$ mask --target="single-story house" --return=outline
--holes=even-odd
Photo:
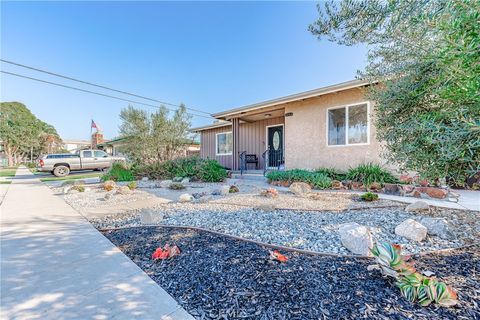
[[[289,169],[297,168],[312,169],[323,167],[331,167],[344,170],[361,163],[372,162],[382,163],[380,156],[380,144],[376,138],[376,134],[372,119],[374,115],[374,102],[366,99],[365,88],[373,83],[363,80],[355,80],[253,104],[212,114],[217,120],[214,124],[193,128],[192,131],[200,134],[201,140],[200,156],[204,158],[216,159],[226,168],[237,170],[244,166],[247,153],[249,160],[258,160],[258,164],[248,163],[248,169],[280,168]]]

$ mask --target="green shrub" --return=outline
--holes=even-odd
[[[287,181],[291,183],[296,182],[304,182],[310,184],[313,188],[318,189],[326,189],[331,187],[332,183],[332,179],[323,173],[319,173],[306,170],[298,169],[292,169],[294,170],[280,171],[273,171],[269,172],[266,176],[269,181]]]
[[[197,180],[207,182],[222,182],[227,176],[227,171],[215,160],[205,160],[198,157],[189,157],[185,158],[181,158],[161,163],[157,163],[146,165],[138,166],[133,169],[136,177],[147,177],[151,179],[172,179],[175,177],[187,177],[193,180]]]
[[[199,169],[197,178],[202,181],[207,182],[219,182],[223,181],[227,177],[227,173],[226,169],[219,164],[217,160],[204,160]]]
[[[365,201],[377,201],[379,198],[378,194],[370,192],[369,192],[362,194],[360,198]]]
[[[366,164],[362,164],[354,168],[350,168],[346,175],[346,179],[354,181],[363,183],[364,186],[369,187],[373,182],[377,182],[382,185],[386,183],[397,183],[398,181],[390,172],[382,168],[380,165],[372,163],[368,163]]]
[[[136,181],[132,181],[127,184],[127,185],[130,190],[133,190],[137,188],[137,183]]]
[[[319,168],[314,171],[316,173],[320,173],[325,175],[331,179],[340,181],[345,179],[346,177],[346,173],[338,171],[337,169],[331,168],[325,168],[321,167],[323,168]]]
[[[125,164],[120,162],[115,162],[112,166],[107,173],[102,176],[102,181],[112,180],[115,181],[131,181],[135,180],[134,175],[131,169]]]

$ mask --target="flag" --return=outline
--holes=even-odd
[[[91,123],[91,128],[99,129],[98,128],[96,124],[93,120],[92,118]]]

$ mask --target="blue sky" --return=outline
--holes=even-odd
[[[1,2],[1,58],[169,102],[180,103],[209,112],[215,112],[353,79],[357,71],[365,65],[366,48],[340,46],[325,40],[319,41],[307,31],[307,26],[317,18],[316,3],[312,2],[67,2]],[[106,138],[118,136],[119,113],[128,103],[16,78],[1,74],[1,101],[22,101],[39,118],[53,125],[64,139],[89,139],[91,117],[103,128]],[[97,91],[101,90],[1,63],[2,70],[13,72]],[[206,124],[212,121],[195,116],[192,122],[194,126]],[[150,111],[155,109],[136,105]]]

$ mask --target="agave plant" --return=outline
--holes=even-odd
[[[397,278],[397,284],[403,296],[410,302],[417,302],[423,306],[427,306],[432,303],[435,303],[442,306],[453,306],[458,302],[456,293],[443,282],[439,282],[433,278],[425,277],[418,273],[416,271],[412,264],[408,262],[409,257],[401,255],[401,246],[387,243],[381,243],[374,246],[371,251],[376,258],[384,274]]]

